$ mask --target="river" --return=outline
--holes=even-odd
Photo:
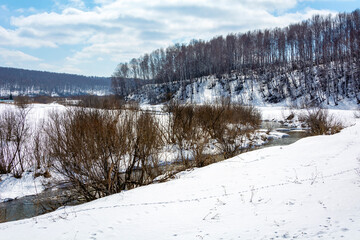
[[[75,205],[82,202],[76,201],[70,201],[68,197],[70,192],[63,189],[58,190],[47,190],[37,195],[33,195],[24,197],[6,202],[0,203],[0,223],[3,222],[14,221],[29,218],[47,213],[55,210],[60,207],[65,206]],[[293,143],[302,138],[309,136],[308,133],[302,130],[295,128],[284,126],[278,123],[271,123],[272,131],[285,132],[288,136],[278,139],[272,139],[267,143],[255,149],[259,149],[274,146],[284,145],[288,145]],[[264,123],[262,127],[268,128],[270,123]]]

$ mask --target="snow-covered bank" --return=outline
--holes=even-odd
[[[297,117],[302,114],[306,113],[307,110],[303,109],[292,109],[284,107],[257,107],[260,111],[262,115],[262,120],[269,121],[282,121],[288,117],[289,115],[293,113]],[[355,122],[355,120],[354,116],[355,112],[359,112],[359,110],[334,109],[327,109],[328,113],[333,116],[336,120],[338,120],[346,127],[353,125]]]
[[[286,238],[309,239],[356,239],[360,238],[360,177],[359,172],[360,162],[360,120],[355,125],[344,129],[341,133],[331,136],[321,136],[305,138],[289,146],[267,148],[251,152],[202,168],[179,174],[177,179],[164,183],[151,185],[124,192],[83,205],[61,209],[55,212],[31,219],[0,224],[1,239],[183,239],[267,239]]]
[[[15,178],[10,174],[0,175],[0,202],[18,198],[30,195],[34,195],[40,193],[45,189],[43,183],[45,180],[43,176],[38,177],[34,178],[34,172],[28,172],[23,174],[23,176],[19,179]]]

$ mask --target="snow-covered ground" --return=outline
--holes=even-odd
[[[127,191],[78,206],[62,208],[52,213],[30,219],[0,224],[0,239],[7,239],[280,239],[284,238],[297,239],[360,239],[360,120],[354,120],[352,111],[334,110],[338,117],[346,120],[347,128],[335,135],[310,137],[302,139],[292,145],[268,148],[245,153],[235,157],[206,167],[183,172],[177,175],[176,179]],[[284,109],[262,108],[263,119],[283,119]]]
[[[6,174],[0,175],[0,203],[5,201],[22,197],[29,195],[34,195],[41,192],[45,189],[43,184],[45,181],[44,177],[42,176],[34,178],[34,172],[27,172],[23,174],[22,178],[18,179],[14,177],[10,174]]]
[[[62,111],[66,109],[66,107],[62,105],[55,103],[51,103],[53,104],[29,104],[27,109],[29,110],[27,118],[28,123],[29,123],[31,128],[37,128],[42,127],[43,122],[48,116],[51,112],[56,111]],[[0,114],[6,111],[15,109],[16,107],[15,105],[11,104],[0,104]]]

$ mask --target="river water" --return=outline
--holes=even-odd
[[[5,202],[0,203],[0,223],[3,222],[14,221],[29,218],[51,212],[62,206],[68,206],[75,205],[79,203],[78,201],[70,200],[68,196],[71,196],[71,194],[68,190],[60,189],[54,190],[46,190],[40,194],[27,196],[17,199],[12,200]]]
[[[58,189],[56,190],[47,190],[40,194],[36,195],[28,196],[6,202],[0,203],[0,223],[3,222],[14,221],[22,219],[29,218],[47,213],[55,210],[60,207],[65,206],[75,205],[81,203],[77,201],[69,201],[69,192],[64,190]],[[309,136],[307,132],[294,128],[283,126],[277,123],[271,123],[272,131],[276,131],[283,132],[287,134],[287,136],[279,139],[274,139],[269,141],[268,143],[257,148],[258,149],[274,146],[287,145],[291,144],[304,137]],[[264,123],[263,127],[267,128],[269,124]]]

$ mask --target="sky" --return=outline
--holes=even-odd
[[[79,74],[89,76],[111,76],[119,63],[128,61],[159,48],[165,48],[176,43],[187,43],[193,39],[199,39],[208,40],[216,36],[267,28],[280,27],[309,18],[315,14],[333,14],[339,12],[350,12],[360,7],[360,0],[206,0],[55,0],[0,0],[0,66],[37,70]]]

